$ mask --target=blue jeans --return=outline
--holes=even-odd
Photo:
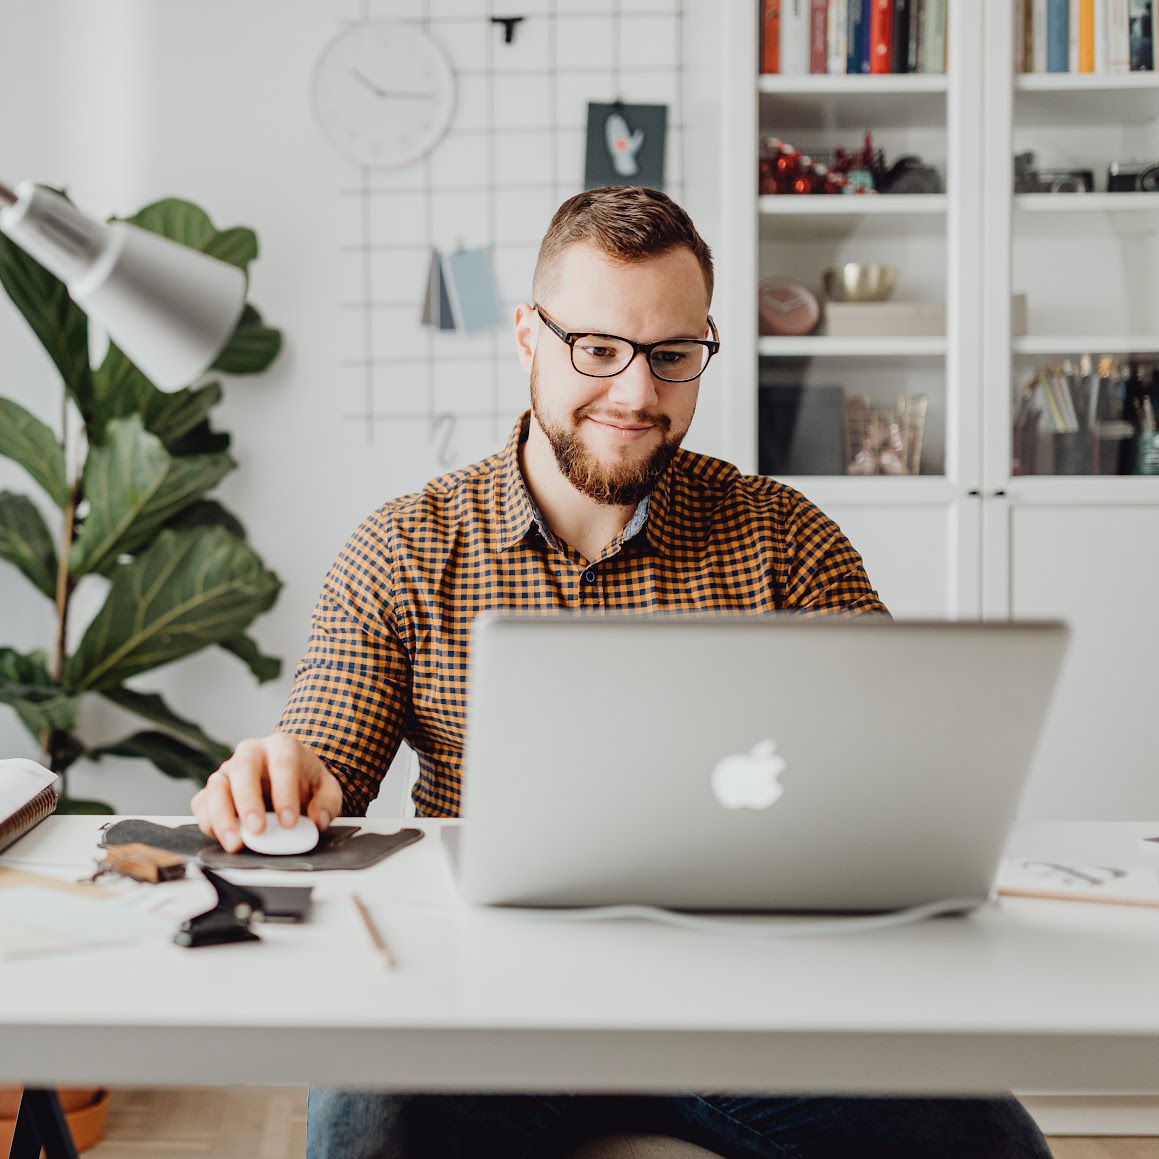
[[[311,1088],[308,1107],[307,1159],[549,1159],[592,1135],[629,1131],[675,1136],[734,1159],[1050,1159],[1049,1147],[1027,1111],[1012,1097],[975,1098],[651,1096],[403,1095]]]

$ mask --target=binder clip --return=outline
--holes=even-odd
[[[263,921],[264,915],[261,899],[253,892],[230,882],[206,867],[199,866],[201,873],[213,886],[217,894],[217,902],[213,908],[182,923],[172,940],[179,945],[191,948],[211,945],[262,940],[251,928],[251,923]]]

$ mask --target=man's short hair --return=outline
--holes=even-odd
[[[591,189],[571,197],[556,211],[540,246],[533,282],[533,296],[536,303],[547,302],[557,289],[561,260],[567,248],[576,243],[589,243],[614,260],[630,263],[660,256],[678,247],[687,247],[696,258],[702,270],[708,301],[712,299],[714,280],[712,253],[686,212],[663,192],[643,187],[617,186]]]

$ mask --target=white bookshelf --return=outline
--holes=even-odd
[[[948,346],[946,337],[930,336],[909,336],[899,337],[877,336],[856,337],[812,335],[801,337],[763,336],[758,339],[758,353],[763,356],[777,357],[862,358],[945,358]]]

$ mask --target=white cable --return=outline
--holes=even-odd
[[[732,917],[699,916],[648,905],[619,905],[570,909],[520,909],[509,911],[558,921],[649,920],[701,932],[753,937],[778,937],[817,936],[869,931],[915,923],[934,917],[971,910],[986,903],[986,899],[970,898],[949,898],[886,913],[835,918],[791,921],[762,917],[739,920]]]
[[[699,932],[751,937],[801,937],[863,932],[912,924],[934,917],[965,912],[989,904],[986,898],[947,898],[896,911],[843,917],[787,920],[777,915],[755,914],[749,917],[695,915],[660,907],[633,904],[571,908],[540,908],[517,906],[471,906],[419,899],[402,895],[379,894],[378,898],[392,904],[460,913],[472,912],[564,922],[627,920],[646,920]]]

